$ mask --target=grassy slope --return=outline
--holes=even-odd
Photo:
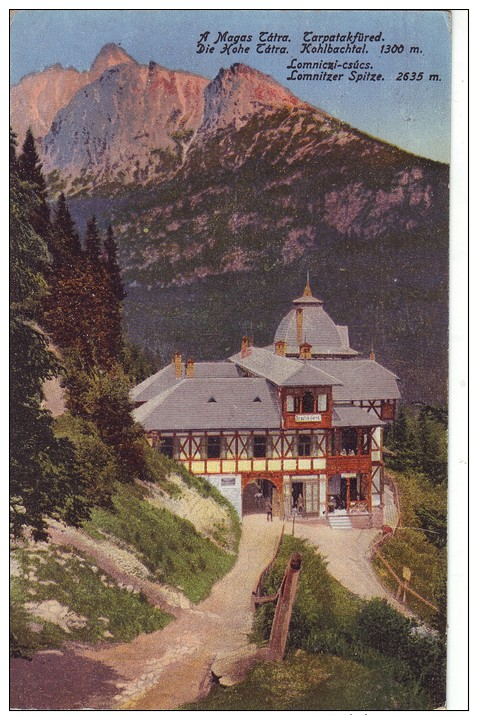
[[[12,653],[28,657],[38,650],[56,647],[69,640],[91,643],[102,641],[129,641],[142,632],[150,632],[164,627],[172,617],[148,604],[143,594],[121,588],[89,559],[74,551],[50,545],[34,545],[26,543],[13,549],[15,566],[11,586]],[[197,532],[192,523],[165,509],[158,509],[146,500],[147,489],[139,485],[119,485],[114,500],[114,511],[97,508],[84,528],[92,536],[103,540],[112,539],[115,543],[133,551],[151,572],[151,578],[181,589],[195,603],[208,595],[214,583],[231,568],[236,558],[240,535],[240,522],[232,506],[210,484],[187,472],[174,462],[152,453],[151,459],[158,486],[171,497],[181,498],[181,488],[168,477],[175,472],[188,488],[196,490],[203,498],[213,500],[229,514],[226,519],[221,511],[221,533],[217,535],[222,548]],[[80,616],[81,627],[65,628],[66,622],[58,624],[28,613],[25,604],[40,604],[46,601],[56,601],[70,610],[75,618]]]
[[[11,593],[11,633],[17,654],[31,655],[34,651],[58,646],[66,640],[72,640],[89,643],[107,640],[112,641],[129,641],[142,632],[151,632],[161,628],[171,621],[171,616],[148,604],[142,593],[131,593],[121,588],[110,578],[98,569],[92,561],[73,551],[49,545],[40,550],[34,547],[16,548],[13,553],[18,566],[18,574],[12,578]],[[55,601],[65,606],[76,615],[85,619],[81,628],[70,627],[50,622],[36,615],[29,615],[24,607],[25,603],[38,603],[46,601]]]
[[[446,485],[433,486],[425,478],[411,472],[407,474],[389,471],[396,480],[400,495],[403,527],[397,531],[395,536],[386,542],[381,552],[397,574],[401,576],[404,565],[412,570],[411,587],[433,604],[439,607],[446,592],[447,549],[438,549],[427,537],[426,532],[419,530],[422,526],[415,512],[416,507],[426,507],[446,514],[447,502]],[[437,625],[437,617],[431,609],[412,596],[407,596],[407,604],[411,610],[430,624]],[[388,589],[392,591],[396,591],[396,582],[379,560],[375,558],[374,567]]]
[[[208,595],[214,583],[228,572],[234,563],[236,555],[220,548],[200,535],[189,521],[181,518],[164,509],[158,509],[143,499],[140,486],[120,485],[114,500],[115,512],[95,508],[91,516],[91,520],[85,527],[86,531],[96,537],[107,534],[119,539],[134,549],[140,559],[158,580],[181,589],[193,602],[197,603]]]
[[[286,537],[267,585],[267,591],[271,593],[277,589],[290,553],[298,549],[304,557],[297,598],[292,617],[287,656],[283,663],[262,664],[254,668],[242,683],[226,689],[215,686],[207,698],[183,709],[208,710],[308,710],[377,709],[382,710],[431,709],[444,699],[443,651],[438,643],[414,634],[410,623],[383,602],[376,600],[367,603],[352,594],[328,574],[324,559],[302,540]],[[268,605],[260,608],[257,614],[253,634],[256,641],[263,642],[267,639],[273,616],[273,607]]]

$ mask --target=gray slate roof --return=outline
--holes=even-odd
[[[171,363],[136,386],[131,390],[130,395],[133,402],[145,402],[153,398],[180,381],[176,379],[174,365]],[[230,362],[200,362],[195,364],[195,378],[205,379],[212,377],[237,378],[239,374],[237,367]],[[187,379],[185,376],[185,366],[183,363],[182,368],[182,379]]]
[[[339,380],[333,377],[314,361],[303,361],[277,355],[266,348],[259,348],[251,347],[244,358],[240,352],[230,358],[232,362],[257,376],[264,377],[277,386],[320,386],[341,384]]]
[[[279,428],[281,423],[281,414],[274,388],[269,385],[265,379],[257,378],[219,378],[177,380],[173,386],[133,411],[133,416],[147,430],[177,431],[190,430],[255,429]],[[212,397],[216,402],[210,402]]]
[[[312,354],[357,355],[357,351],[350,349],[347,326],[337,326],[323,308],[321,301],[314,298],[305,296],[295,301],[302,309],[302,336],[312,347]],[[282,319],[275,333],[274,343],[281,340],[286,342],[286,354],[298,354],[300,348],[297,338],[297,326],[296,309],[294,308]]]
[[[332,422],[332,427],[361,427],[380,426],[386,424],[379,419],[373,411],[369,412],[365,409],[357,406],[343,406],[337,405],[333,407]]]
[[[397,382],[399,378],[390,371],[373,360],[358,359],[344,360],[338,360],[317,361],[343,384],[334,386],[333,391],[333,401],[388,399],[400,399],[400,394]]]

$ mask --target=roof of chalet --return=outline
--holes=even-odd
[[[259,377],[263,377],[277,386],[314,386],[339,385],[341,381],[319,367],[314,360],[298,360],[278,355],[265,348],[250,347],[244,355],[241,351],[230,358],[231,362]]]
[[[302,310],[301,342],[307,341],[311,346],[312,355],[336,355],[351,356],[359,354],[350,347],[347,326],[337,326],[323,308],[323,301],[313,296],[308,279],[303,295],[293,301],[294,306],[281,321],[275,333],[274,342],[282,341],[286,342],[286,355],[295,355],[300,353],[300,346],[297,331],[297,309]]]
[[[184,430],[262,429],[280,427],[281,414],[274,388],[263,378],[210,378],[204,379],[188,378],[176,381],[172,387],[157,395],[133,411],[133,416],[147,430],[177,431]]]
[[[341,360],[332,360],[316,361],[323,365],[329,372],[335,376],[338,382],[333,388],[333,401],[363,400],[400,399],[400,393],[397,383],[399,378],[393,373],[373,360],[361,359]]]
[[[180,381],[175,376],[175,367],[171,362],[167,366],[134,387],[130,393],[131,399],[135,402],[145,402],[153,398]],[[230,362],[221,362],[203,362],[195,363],[194,370],[194,377],[203,379],[210,378],[237,378],[239,374],[237,367]],[[184,362],[182,365],[182,379],[187,379],[184,374]]]
[[[332,416],[332,427],[363,427],[380,426],[386,424],[381,420],[379,419],[373,411],[367,412],[366,409],[356,406],[334,405]]]

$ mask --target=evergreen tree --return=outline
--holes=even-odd
[[[90,373],[89,384],[84,393],[81,409],[81,416],[91,419],[97,427],[104,442],[109,446],[113,448],[117,457],[119,467],[117,477],[121,482],[133,482],[135,478],[148,479],[148,472],[145,459],[145,452],[146,444],[142,428],[135,423],[131,414],[132,406],[129,397],[130,383],[121,367],[118,363],[107,373],[96,368]]]
[[[416,468],[419,463],[420,455],[420,440],[419,436],[418,423],[410,409],[404,405],[400,405],[398,411],[396,420],[392,427],[391,434],[391,447],[395,455],[392,460],[392,466],[397,469],[403,470]]]
[[[127,296],[122,282],[120,269],[118,261],[118,250],[116,241],[111,224],[109,224],[107,232],[107,236],[104,243],[105,255],[105,266],[114,296],[119,303]]]
[[[9,160],[10,172],[17,172],[17,158],[16,154],[17,148],[17,135],[13,131],[10,126],[9,150]]]
[[[46,241],[49,249],[51,248],[49,242],[51,230],[50,212],[47,200],[47,189],[45,180],[42,171],[42,165],[36,150],[34,137],[30,129],[28,129],[21,153],[18,158],[17,165],[19,179],[23,182],[29,183],[34,189],[38,199],[30,208],[29,220],[35,232]]]
[[[80,240],[74,223],[70,213],[64,193],[61,193],[58,199],[53,221],[52,240],[56,261],[59,263],[72,265],[82,252]]]
[[[92,216],[87,223],[86,242],[85,244],[86,254],[88,258],[91,262],[93,267],[97,267],[99,265],[101,250],[101,243],[97,226],[96,217]]]
[[[10,195],[11,227],[10,240],[11,267],[10,322],[10,486],[11,531],[15,537],[21,536],[24,527],[31,527],[34,539],[47,539],[46,517],[52,516],[65,519],[76,526],[89,513],[82,496],[82,482],[73,469],[74,453],[68,440],[56,438],[52,432],[52,415],[42,407],[43,394],[42,389],[45,380],[59,374],[59,362],[48,349],[46,338],[40,329],[31,322],[32,307],[39,299],[45,288],[43,275],[48,256],[44,242],[34,230],[28,219],[38,201],[38,195],[30,184],[22,184],[14,170],[11,177]]]
[[[106,369],[110,368],[121,352],[121,330],[118,326],[120,319],[117,308],[112,304],[110,285],[100,264],[94,268],[90,260],[78,262],[73,271],[68,267],[59,267],[51,278],[50,291],[44,302],[44,322],[54,344],[60,348],[65,357],[73,350],[81,362],[82,369],[89,370],[96,366]]]
[[[421,469],[427,478],[436,483],[443,483],[447,478],[447,436],[446,429],[440,417],[437,418],[436,412],[432,409],[426,407],[421,410],[418,422],[418,427],[420,442],[420,450],[418,462]]]

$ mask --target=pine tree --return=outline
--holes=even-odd
[[[107,232],[107,236],[104,243],[105,255],[105,265],[113,293],[117,301],[121,302],[127,296],[122,282],[120,269],[118,261],[118,250],[116,241],[111,224],[109,224]]]
[[[97,226],[96,217],[92,216],[87,223],[87,227],[85,248],[87,257],[91,262],[93,267],[97,267],[99,264],[101,252],[101,243]]]
[[[35,539],[47,539],[47,516],[62,518],[77,526],[89,511],[82,497],[82,483],[73,469],[74,453],[68,440],[55,438],[52,429],[52,415],[42,407],[44,380],[59,374],[59,362],[48,349],[47,339],[41,330],[31,322],[32,304],[38,301],[45,289],[44,270],[49,256],[44,242],[34,230],[28,219],[39,198],[31,184],[21,183],[15,170],[11,176],[10,197],[11,227],[10,236],[11,271],[10,314],[10,502],[12,535],[19,537],[25,527],[30,527]]]
[[[34,136],[29,128],[20,154],[17,163],[18,177],[23,182],[29,183],[34,189],[38,200],[30,209],[29,220],[35,232],[46,241],[50,250],[50,245],[49,241],[51,232],[51,227],[50,212],[47,200],[47,189],[45,180],[42,171],[42,165],[36,150]]]
[[[17,148],[17,136],[10,126],[9,150],[9,160],[10,172],[17,172],[17,158],[16,154]]]
[[[54,215],[52,233],[52,244],[57,264],[66,264],[73,266],[74,262],[82,253],[81,245],[77,230],[68,207],[64,193],[60,193]]]

